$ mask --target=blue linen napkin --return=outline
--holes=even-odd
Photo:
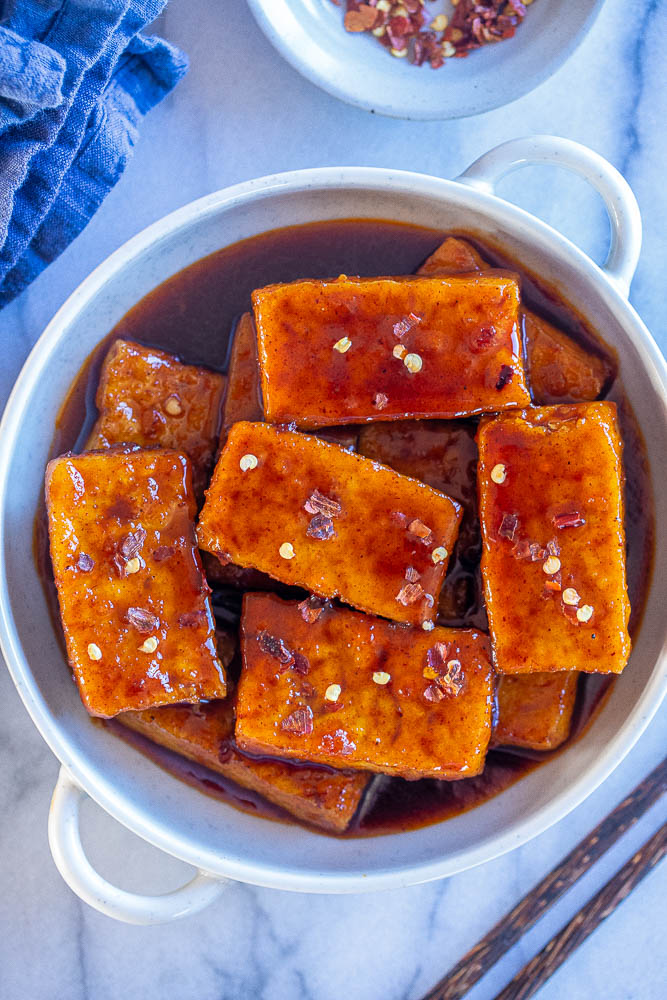
[[[78,235],[120,177],[133,151],[141,118],[170,91],[187,71],[186,56],[164,40],[139,33],[162,11],[167,0],[14,0],[13,8],[0,25],[0,308],[13,298]]]

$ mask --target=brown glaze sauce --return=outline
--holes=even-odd
[[[375,220],[344,220],[285,228],[246,240],[206,257],[164,282],[129,311],[92,353],[73,384],[58,419],[50,455],[81,448],[96,418],[95,395],[101,364],[111,342],[121,336],[166,350],[189,362],[224,371],[228,362],[233,330],[241,314],[249,309],[251,291],[266,284],[306,277],[323,278],[343,273],[368,276],[411,274],[442,241],[446,233],[421,227]],[[490,750],[482,776],[455,782],[425,780],[410,782],[395,778],[380,778],[344,837],[367,836],[408,830],[438,822],[478,806],[553,757],[559,750],[547,753],[518,750]],[[626,487],[626,527],[628,547],[628,587],[632,609],[630,634],[638,630],[652,571],[654,520],[646,454],[641,434],[618,378],[605,396],[618,403],[625,449]],[[91,724],[104,724],[179,779],[239,809],[277,821],[297,822],[262,798],[114,723],[91,720]],[[590,350],[604,351],[602,340],[554,292],[535,277],[522,270],[522,294],[524,303],[562,328]],[[609,694],[613,681],[606,675],[582,675],[571,735],[565,746],[582,735]],[[57,598],[50,569],[43,501],[35,519],[35,558],[60,632]],[[239,592],[223,589],[213,593],[213,604],[223,626],[237,621],[240,608]],[[493,263],[516,268],[499,250],[461,232]],[[461,617],[469,624],[482,610],[472,604]],[[451,563],[449,574],[470,574],[470,566]]]

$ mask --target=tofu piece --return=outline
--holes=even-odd
[[[111,450],[59,457],[47,464],[46,497],[51,555],[68,655],[83,703],[92,715],[110,717],[124,711],[224,697],[226,689],[225,673],[216,653],[214,622],[195,538],[193,520],[196,509],[188,458],[170,450]]]
[[[579,672],[538,673],[512,676],[505,675],[498,678],[497,691],[497,718],[493,733],[494,745],[519,747],[541,751],[553,750],[563,744],[570,734],[571,722],[576,701]]]
[[[244,788],[252,790],[302,821],[333,832],[342,832],[349,826],[372,776],[365,772],[345,773],[322,768],[292,765],[287,762],[253,759],[240,753],[234,742],[234,715],[233,698],[192,706],[176,706],[122,714],[119,721],[153,741],[220,774]]]
[[[483,421],[478,431],[480,513],[483,541],[482,572],[496,667],[500,673],[582,670],[588,672],[621,673],[632,648],[627,629],[630,609],[626,584],[622,449],[615,404],[606,401],[529,409]]]
[[[245,595],[241,627],[242,668],[237,697],[236,739],[239,746],[249,751],[305,760],[336,767],[357,768],[413,779],[426,777],[451,780],[476,775],[483,769],[492,723],[493,677],[487,636],[475,631],[437,628],[430,633],[409,629],[346,609],[284,601],[268,593]]]
[[[471,422],[435,421],[395,421],[365,425],[360,429],[358,448],[360,454],[389,466],[401,474],[413,477],[452,497],[463,505],[463,516],[450,567],[440,594],[439,614],[448,624],[486,626],[482,609],[481,578],[479,567],[481,540],[477,508],[477,447],[475,441],[476,426]]]
[[[545,404],[594,400],[600,397],[614,373],[611,363],[606,359],[587,350],[562,331],[530,310],[521,308],[525,342],[526,362],[532,399],[536,404]],[[468,241],[454,237],[448,237],[416,272],[420,275],[454,274],[462,272],[483,271],[490,266]]]
[[[586,350],[561,330],[529,310],[524,311],[524,332],[529,371],[531,394],[535,402],[545,404],[575,401],[588,401],[598,399],[613,377],[613,368],[607,360]]]
[[[199,547],[239,565],[258,569],[287,584],[303,587],[325,598],[337,597],[365,611],[417,625],[432,621],[450,553],[455,541],[462,512],[459,503],[428,487],[369,460],[313,437],[261,423],[238,423],[233,426],[215,470],[198,523]]]
[[[263,421],[264,417],[261,389],[261,382],[257,349],[257,339],[253,319],[251,313],[245,313],[240,319],[235,333],[228,374],[228,384],[224,407],[222,445],[230,428],[234,423],[244,421]],[[327,427],[317,435],[324,439],[332,441],[349,451],[356,451],[357,437],[357,427]]]
[[[245,313],[241,317],[235,329],[228,371],[228,382],[223,414],[223,439],[233,424],[240,421],[263,421],[263,410],[256,333],[251,313]]]
[[[134,444],[148,448],[163,447],[183,452],[191,459],[193,480],[196,496],[202,496],[214,458],[218,440],[222,402],[226,380],[224,376],[202,367],[184,364],[175,357],[162,351],[133,342],[119,339],[112,344],[102,367],[96,398],[99,415],[86,444],[86,450],[102,449],[118,444]]]
[[[270,422],[293,422],[304,428],[400,418],[451,418],[525,405],[531,400],[526,385],[518,323],[519,289],[515,276],[500,272],[469,276],[352,278],[344,276],[332,281],[307,280],[268,286],[253,292],[253,306],[257,332],[265,417]]]
[[[455,274],[486,270],[489,265],[469,242],[463,239],[449,236],[443,242],[427,259],[419,268],[416,273],[425,276],[440,275],[444,273]]]

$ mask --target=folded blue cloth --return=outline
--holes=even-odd
[[[167,0],[15,0],[12,11],[0,27],[0,308],[12,299],[79,234],[121,175],[136,142],[138,125],[144,114],[159,102],[187,71],[187,59],[179,50],[161,39],[140,34],[142,29],[159,15]]]

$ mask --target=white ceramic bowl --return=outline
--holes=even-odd
[[[257,22],[277,50],[299,72],[327,92],[348,103],[392,117],[415,119],[446,119],[473,116],[514,101],[550,77],[585,38],[601,8],[604,0],[534,0],[514,38],[486,47],[463,59],[450,59],[438,70],[410,65],[407,59],[394,58],[369,33],[351,34],[343,29],[344,0],[339,8],[329,0],[247,0]],[[451,7],[449,3],[427,4],[428,12],[438,13]]]
[[[15,684],[36,725],[63,765],[52,805],[49,836],[56,863],[67,882],[83,899],[112,916],[137,923],[169,919],[202,906],[220,892],[227,879],[298,891],[349,892],[397,887],[450,875],[518,846],[564,816],[607,776],[644,730],[667,688],[665,581],[655,579],[629,665],[586,734],[547,765],[477,809],[441,824],[380,838],[339,840],[296,826],[276,824],[237,811],[179,781],[104,728],[90,723],[69,675],[33,561],[32,526],[56,416],[70,384],[92,349],[133,304],[169,276],[220,247],[283,225],[347,217],[384,218],[475,234],[503,245],[511,256],[561,290],[573,307],[617,349],[624,384],[644,432],[651,462],[656,505],[658,566],[664,564],[667,547],[667,496],[656,481],[667,453],[667,374],[663,357],[626,298],[639,253],[640,223],[636,201],[622,177],[603,158],[568,140],[540,137],[510,142],[487,154],[455,181],[386,169],[334,168],[308,170],[251,181],[201,199],[158,222],[118,250],[85,281],[55,316],[23,367],[0,428],[0,639]],[[585,176],[606,200],[613,231],[611,255],[602,269],[547,225],[493,195],[493,184],[509,170],[530,162],[558,163]],[[78,835],[78,806],[86,793],[134,833],[200,869],[192,884],[165,897],[144,897],[122,892],[103,880],[86,861]]]

